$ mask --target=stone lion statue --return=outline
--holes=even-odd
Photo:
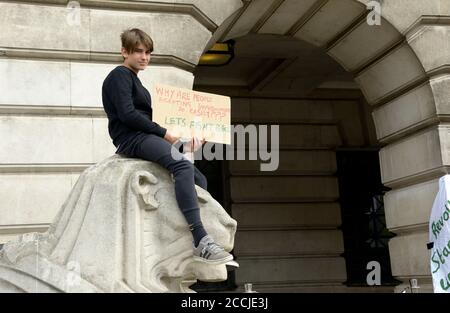
[[[30,233],[19,236],[16,240],[7,242],[0,251],[0,292],[193,292],[189,287],[199,279],[205,281],[222,281],[227,279],[227,264],[215,265],[193,261],[192,235],[176,201],[173,180],[168,171],[157,164],[151,162],[115,155],[86,169],[81,175],[47,232],[43,233]],[[232,251],[237,224],[208,192],[196,185],[202,220],[207,231],[228,251]],[[231,260],[230,266],[239,266]]]

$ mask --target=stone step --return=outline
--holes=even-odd
[[[252,290],[261,293],[394,293],[395,286],[375,286],[359,287],[347,286],[342,284],[330,283],[323,283],[319,284],[313,283],[308,283],[300,284],[302,283],[284,284],[262,284],[256,283],[252,285]],[[238,288],[233,292],[239,293],[243,293],[245,290],[243,284],[238,286]]]
[[[289,151],[280,151],[278,169],[270,174],[285,174],[306,173],[304,174],[315,173],[332,174],[336,172],[336,156],[334,151],[318,150],[311,150],[307,151],[303,150],[293,150]],[[261,172],[260,169],[261,160],[234,160],[228,162],[231,175],[250,174],[264,174],[267,172]]]
[[[302,119],[309,122],[313,120],[325,122],[331,122],[335,119],[332,101],[295,100],[285,99],[243,98],[231,98],[231,112],[232,120],[241,121],[249,120],[254,121],[274,120],[281,121],[281,122]],[[270,116],[268,116],[267,112],[270,112]]]
[[[301,201],[305,202],[318,201],[322,202],[327,201],[334,201],[338,199],[339,195],[337,177],[316,176],[304,177],[256,177],[231,177],[230,181],[231,195],[233,202],[294,202]]]
[[[305,228],[322,228],[327,227],[334,228],[341,224],[341,216],[340,207],[338,203],[329,202],[331,203],[297,203],[293,204],[287,203],[281,203],[267,204],[263,203],[255,204],[232,204],[232,216],[238,223],[238,229],[243,230],[247,229],[270,228],[274,229]]]
[[[240,266],[236,271],[236,284],[243,284],[248,282],[257,283],[289,283],[312,282],[320,283],[321,282],[343,282],[347,279],[346,272],[345,262],[344,258],[338,257],[282,257],[278,258],[236,258]]]
[[[235,241],[234,254],[239,258],[244,256],[299,255],[303,254],[308,255],[314,254],[329,255],[338,255],[344,252],[344,247],[342,231],[338,230],[285,230],[273,231],[267,230],[243,231],[239,231],[239,223],[238,230],[235,237]]]
[[[330,149],[342,145],[342,140],[337,125],[323,125],[286,124],[282,125],[279,125],[279,135],[276,139],[280,148],[290,148],[313,149],[317,148],[324,149]],[[262,140],[261,145],[259,142],[259,125],[243,125],[240,129],[235,127],[234,132],[241,135],[236,135],[232,146],[233,148],[248,149],[249,144],[248,133],[252,134],[252,137],[255,144],[255,148],[264,147],[268,147],[270,151],[272,143],[271,132],[272,125],[267,125],[267,137]],[[245,140],[239,141],[240,137],[244,138],[245,134]]]

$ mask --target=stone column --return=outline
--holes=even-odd
[[[409,278],[418,278],[421,292],[431,292],[430,254],[426,247],[428,240],[428,225],[432,205],[438,189],[438,177],[448,173],[450,162],[450,143],[448,117],[450,110],[450,2],[437,0],[429,1],[383,1],[382,14],[397,30],[405,38],[400,45],[364,71],[358,78],[361,83],[369,87],[364,88],[368,99],[375,108],[373,115],[376,124],[378,139],[386,145],[380,152],[381,166],[383,183],[393,189],[385,196],[387,227],[398,235],[390,241],[390,252],[393,275],[404,283],[397,287],[397,291],[403,290],[409,283]]]

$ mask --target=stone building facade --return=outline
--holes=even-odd
[[[155,43],[150,67],[138,75],[149,90],[156,83],[228,95],[232,98],[232,122],[236,124],[280,124],[280,164],[278,170],[269,174],[259,172],[255,161],[225,161],[229,209],[239,224],[235,252],[241,267],[236,273],[236,284],[252,281],[260,291],[310,291],[349,292],[373,289],[346,286],[347,274],[337,171],[336,153],[345,149],[378,151],[381,183],[390,190],[383,195],[387,228],[397,235],[388,241],[392,277],[402,282],[392,292],[404,289],[410,278],[417,278],[424,291],[430,291],[429,253],[426,247],[431,206],[438,188],[438,178],[447,173],[450,165],[450,137],[447,117],[450,112],[450,0],[444,0],[162,0],[154,1],[38,0],[34,1],[0,1],[0,85],[0,242],[5,242],[20,233],[45,230],[85,168],[113,154],[115,150],[107,133],[107,122],[101,103],[101,85],[108,72],[121,62],[119,34],[126,28],[137,27],[149,32]],[[235,40],[235,58],[229,65],[219,68],[197,66],[201,56],[216,43]],[[368,23],[379,3],[381,23],[374,25]]]

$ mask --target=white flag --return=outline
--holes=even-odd
[[[429,242],[432,243],[431,256],[431,260],[430,261],[434,292],[439,293],[450,293],[450,220],[450,175],[445,175],[439,179],[439,190],[433,205],[429,225]]]

